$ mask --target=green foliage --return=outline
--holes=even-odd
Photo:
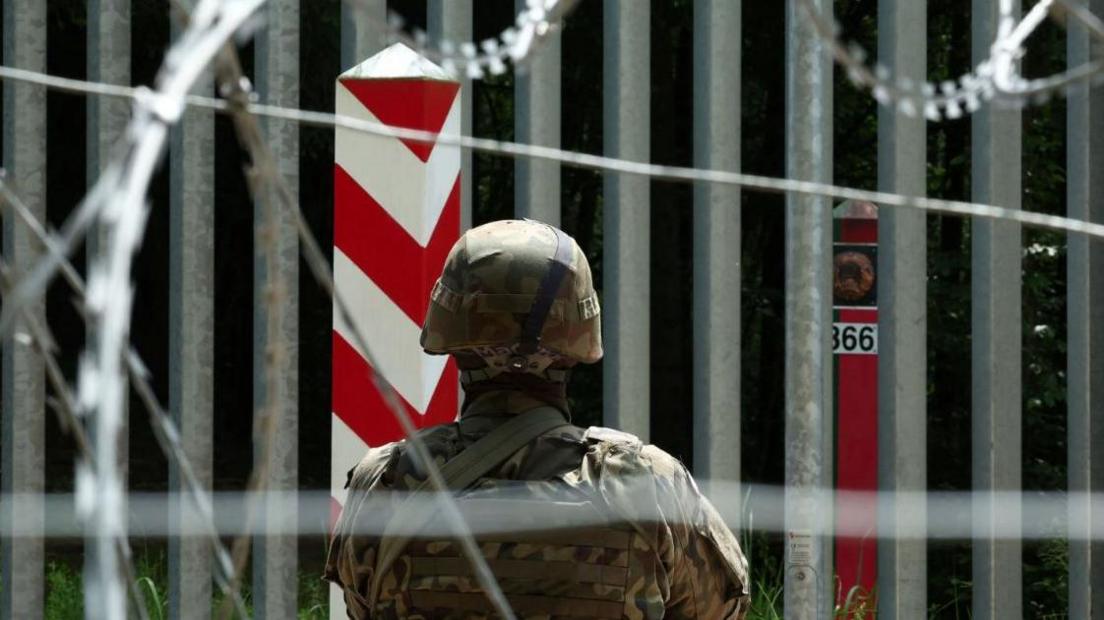
[[[752,536],[758,544],[754,546],[746,545],[751,566],[752,600],[748,616],[749,620],[781,620],[783,616],[783,587],[784,581],[780,554],[770,552],[767,535],[759,533]]]
[[[752,600],[747,620],[782,620],[784,616],[784,580],[780,554],[767,552],[753,559],[751,570],[752,578]],[[930,603],[928,616],[931,620],[966,619],[971,617],[970,596],[972,585],[968,580],[950,578],[948,591]],[[869,591],[856,585],[837,601],[833,611],[833,617],[839,619],[863,618],[872,620],[877,617],[877,589]],[[1053,574],[1053,569],[1065,562],[1064,545],[1054,540],[1054,545],[1047,545],[1050,566],[1040,566],[1040,570]],[[1028,617],[1055,620],[1067,617],[1063,614],[1042,612],[1037,615],[1030,612],[1040,608],[1032,602],[1030,591],[1026,611]],[[761,543],[767,542],[765,535],[757,535]],[[1048,583],[1046,587],[1060,587],[1056,584]],[[767,550],[767,544],[761,544],[760,548]]]
[[[164,608],[167,602],[161,599],[161,593],[151,577],[145,576],[137,579],[135,584],[140,596],[147,602],[149,617],[154,620],[163,620],[165,617]]]
[[[834,610],[833,617],[848,620],[852,618],[861,619],[873,618],[876,614],[877,606],[876,593],[874,589],[868,589],[856,584],[849,589],[845,595],[841,596],[837,595],[837,600]],[[835,581],[839,584],[838,575]]]
[[[947,618],[962,619],[971,618],[970,594],[972,590],[972,582],[953,576],[947,581],[949,588],[949,596],[938,600],[929,602],[929,618],[935,619]]]
[[[60,562],[51,562],[47,565],[46,578],[46,600],[45,617],[49,620],[79,620],[83,618],[83,595],[81,574],[70,566]]]
[[[163,551],[159,550],[148,550],[140,554],[135,564],[136,587],[146,604],[147,614],[151,620],[162,620],[168,617],[168,575],[167,560]]]
[[[81,570],[63,562],[55,561],[48,563],[46,571],[46,603],[44,617],[48,620],[80,620],[84,617],[82,581]],[[135,564],[137,590],[145,601],[150,620],[163,620],[169,616],[168,602],[167,563],[164,553],[159,550],[140,554]],[[313,570],[304,570],[299,573],[299,620],[324,620],[328,618],[328,587]],[[217,611],[224,597],[216,589],[211,603],[213,611]],[[247,611],[252,612],[251,599],[249,589],[246,585],[243,590]]]
[[[1024,616],[1044,620],[1057,620],[1067,618],[1069,588],[1068,583],[1068,542],[1060,539],[1051,539],[1025,545],[1024,582]]]
[[[299,573],[299,609],[298,616],[299,620],[327,620],[329,616],[328,593],[329,586],[316,573],[304,571]]]

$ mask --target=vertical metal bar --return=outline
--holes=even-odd
[[[45,402],[44,364],[40,355],[31,347],[21,343],[16,336],[3,338],[0,360],[2,395],[0,399],[0,492],[25,494],[25,501],[0,503],[0,522],[15,530],[26,532],[40,531],[43,518],[41,495],[44,489],[44,434]],[[7,178],[11,180],[39,221],[46,221],[46,93],[43,87],[9,81],[4,86],[3,165]],[[42,616],[44,602],[43,569],[43,542],[40,535],[13,537],[10,531],[1,533],[3,546],[0,570],[0,617]],[[46,68],[46,3],[39,0],[3,0],[3,61],[5,65],[44,72]],[[41,254],[29,232],[12,218],[5,218],[3,224],[3,254],[17,272],[26,273]],[[28,306],[31,313],[42,315],[45,311],[45,299],[38,299]],[[14,334],[25,332],[26,327],[17,321]]]
[[[648,440],[650,413],[650,184],[648,178],[613,174],[604,177],[603,206],[604,248],[603,278],[605,311],[607,316],[605,360],[603,374],[604,420],[610,425]],[[603,7],[603,81],[604,152],[610,156],[645,162],[650,160],[650,5],[646,2],[605,0]]]
[[[974,493],[973,590],[973,617],[979,620],[1014,619],[1022,616],[1022,572],[1021,543],[1014,539],[995,540],[991,531],[997,527],[1005,534],[1019,530],[1021,522],[1019,505],[1002,502],[999,510],[994,501],[997,491],[1020,491],[1021,475],[1021,232],[1017,223],[976,218],[972,221],[972,473]],[[972,117],[972,200],[1014,209],[1020,208],[1021,174],[1021,113],[1014,109],[986,106]],[[972,53],[975,64],[988,56],[998,30],[998,4],[989,0],[972,0]],[[1000,5],[1010,4],[1014,15],[1020,14],[1020,0],[1001,0]]]
[[[1070,495],[1069,618],[1086,619],[1104,616],[1104,542],[1091,539],[1092,525],[1100,522],[1104,515],[1094,512],[1086,494],[1104,492],[1104,426],[1097,415],[1104,405],[1104,242],[1081,235],[1069,235],[1068,240],[1068,490]],[[1097,88],[1069,93],[1067,112],[1068,217],[1104,223],[1104,175],[1099,174],[1104,162],[1104,92]],[[1070,21],[1067,42],[1067,62],[1071,68],[1090,62],[1090,37],[1085,28]],[[1087,0],[1086,5],[1097,15],[1104,15],[1104,0]]]
[[[786,297],[785,374],[786,404],[785,525],[787,533],[784,609],[787,618],[802,619],[831,617],[833,584],[831,538],[813,532],[831,521],[831,501],[825,501],[833,482],[832,369],[829,341],[831,322],[831,273],[832,227],[830,203],[827,198],[789,194],[786,207]],[[832,67],[823,43],[797,0],[786,1],[786,126],[787,178],[830,183],[832,175]],[[831,0],[813,0],[823,15],[832,14]]]
[[[272,191],[262,191],[255,209],[254,344],[255,460],[262,459],[266,433],[272,437],[266,475],[261,488],[295,496],[298,485],[298,343],[299,339],[298,244],[294,218],[276,204],[264,205],[263,201],[276,199]],[[299,0],[274,0],[265,6],[266,27],[256,39],[256,83],[261,100],[277,105],[298,108],[300,96],[299,63]],[[297,615],[298,540],[294,535],[261,535],[254,536],[253,589],[254,608],[258,618],[289,618]],[[279,175],[284,179],[293,197],[299,194],[299,131],[297,123],[266,118],[263,127]],[[278,521],[279,531],[294,531],[298,522],[297,510],[289,511],[276,499],[262,507],[258,516],[258,523]],[[275,264],[266,260],[264,247],[275,242],[277,256]],[[266,213],[271,208],[276,214],[275,229],[271,228]],[[265,374],[269,366],[278,385],[269,386]],[[278,313],[271,312],[278,305],[283,307]],[[275,426],[266,431],[266,423]]]
[[[891,493],[916,492],[919,497],[926,491],[926,387],[927,383],[926,350],[926,216],[922,211],[905,209],[883,209],[879,215],[878,293],[879,297],[879,489]],[[926,510],[884,501],[879,502],[879,530],[886,533],[878,547],[878,614],[888,618],[927,618],[926,540],[922,537],[897,538],[892,535],[902,523],[925,523]],[[879,107],[878,190],[919,196],[926,195],[926,138],[924,118],[906,115],[892,105]],[[880,0],[878,7],[879,60],[896,76],[919,83],[926,79],[926,41],[927,0]]]
[[[87,76],[91,81],[125,85],[130,84],[130,1],[112,0],[89,0],[87,7],[88,22],[87,35]],[[110,157],[112,148],[122,135],[129,116],[129,102],[123,99],[88,97],[87,104],[86,184],[90,186],[95,183]],[[128,478],[129,432],[128,391],[124,387],[121,426],[117,448],[117,460],[120,479],[125,490]],[[100,253],[107,240],[102,228],[94,225],[87,239],[87,255],[90,261]],[[87,567],[97,561],[93,540],[89,539],[85,547],[85,561]],[[94,340],[94,332],[89,328],[88,341]],[[122,499],[124,510],[126,500],[125,495]]]
[[[473,36],[473,9],[472,0],[427,0],[427,29],[430,40],[440,42],[448,40],[456,44],[471,40]],[[472,228],[472,212],[473,204],[472,151],[468,149],[461,149],[461,181],[460,234]],[[461,133],[466,136],[473,135],[472,80],[461,71],[456,77],[461,83],[460,93],[461,101]],[[459,398],[457,402],[462,405],[464,396],[463,387],[457,384]]]
[[[341,4],[341,54],[340,59],[342,72],[358,64],[383,48],[386,42],[387,11],[386,0],[343,0]]]
[[[471,40],[473,35],[473,11],[472,0],[428,0],[427,11],[427,29],[431,40],[435,41],[450,40],[457,43]],[[463,149],[461,153],[461,232],[471,229],[472,217],[472,155],[470,149]],[[457,77],[461,83],[461,131],[463,135],[472,135],[472,81],[463,74]]]
[[[214,246],[214,117],[211,111],[190,107],[170,134],[170,176],[169,411],[180,432],[181,446],[198,481],[210,490],[213,482]],[[168,542],[169,617],[175,620],[209,618],[211,607],[195,601],[211,601],[212,553],[208,542],[196,537],[170,536]],[[170,532],[201,518],[186,494],[179,469],[170,462],[169,476],[170,504],[169,516]],[[209,96],[213,90],[212,78],[206,77],[198,82],[192,93]],[[173,22],[174,35],[180,28]]]
[[[558,31],[548,38],[525,65],[515,68],[515,138],[517,142],[559,148],[561,132],[561,35]],[[561,180],[559,163],[518,158],[515,162],[515,216],[529,218],[559,226],[561,219]],[[528,0],[515,0],[515,6],[519,11],[526,8]]]
[[[693,304],[693,360],[694,469],[696,476],[739,482],[741,470],[741,380],[741,297],[741,199],[738,187],[701,184],[694,187]],[[695,167],[734,171],[740,168],[741,118],[741,2],[737,0],[697,0],[694,5],[694,158]]]

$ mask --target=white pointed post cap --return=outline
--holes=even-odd
[[[338,79],[423,79],[455,82],[455,78],[442,68],[402,43],[395,43],[341,74]]]
[[[836,206],[833,211],[833,217],[836,219],[878,219],[878,206],[871,202],[848,200]]]

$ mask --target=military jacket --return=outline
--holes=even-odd
[[[483,554],[518,618],[743,619],[749,604],[747,563],[734,536],[677,459],[627,433],[596,427],[585,429],[568,425],[539,436],[457,497]],[[349,618],[493,618],[494,614],[457,543],[440,524],[429,533],[413,535],[396,561],[376,574],[382,527],[403,499],[399,492],[416,486],[426,478],[402,441],[372,448],[349,474],[346,500],[331,541],[324,576],[342,588]],[[547,404],[521,393],[502,391],[482,395],[469,404],[458,422],[422,430],[419,435],[439,466],[516,413]],[[374,581],[378,582],[375,601],[371,601]]]

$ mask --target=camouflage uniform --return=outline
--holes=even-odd
[[[681,463],[663,451],[628,434],[605,428],[563,425],[536,438],[457,495],[457,503],[476,532],[476,540],[509,603],[519,618],[677,618],[742,619],[749,605],[747,564],[736,540]],[[415,488],[425,479],[403,440],[372,449],[349,474],[348,495],[330,545],[325,577],[342,587],[350,618],[496,618],[465,558],[444,527],[429,527],[405,543],[395,561],[381,570],[380,552],[382,527],[403,502],[400,492]],[[470,350],[466,345],[495,348],[525,338],[519,324],[540,291],[549,253],[563,233],[534,222],[499,222],[469,231],[454,247],[434,293],[422,339],[425,350],[440,353]],[[602,357],[597,304],[585,256],[571,240],[570,277],[555,283],[558,294],[538,346],[527,349],[518,370],[548,378],[549,360],[559,356],[590,363]],[[419,435],[439,467],[512,417],[539,407],[554,407],[571,419],[564,398],[498,388],[468,393],[459,422],[422,430]],[[489,367],[504,363],[497,350],[480,350]]]
[[[480,543],[486,558],[493,560],[540,560],[553,567],[591,561],[625,569],[602,583],[557,584],[561,599],[597,601],[593,618],[613,607],[625,619],[677,618],[742,619],[748,608],[747,566],[736,539],[706,499],[700,495],[690,475],[678,461],[653,445],[644,445],[632,435],[602,428],[569,427],[541,437],[518,452],[463,496],[478,496],[507,481],[526,481],[535,496],[545,492],[562,499],[565,488],[596,500],[631,526],[622,534],[608,527],[610,547],[540,542],[490,541]],[[419,577],[415,566],[427,558],[450,558],[467,565],[456,545],[447,539],[420,539],[412,542],[384,580],[374,615],[366,606],[380,539],[357,522],[380,519],[380,514],[365,515],[365,501],[372,491],[409,489],[422,479],[401,441],[374,448],[350,473],[349,494],[331,544],[325,576],[343,587],[349,618],[485,618],[493,615],[478,609],[482,602],[481,588],[470,574],[428,578]],[[517,392],[492,392],[479,397],[467,407],[459,423],[429,428],[420,434],[438,463],[443,463],[503,421],[504,417],[544,404]],[[504,563],[496,577],[520,617],[547,617],[525,615],[525,597],[546,594],[554,581],[509,577],[518,566]],[[463,602],[478,608],[460,611],[424,606],[418,592],[447,591],[472,594]],[[659,514],[635,518],[642,505],[657,505]],[[564,618],[583,614],[565,613]]]

